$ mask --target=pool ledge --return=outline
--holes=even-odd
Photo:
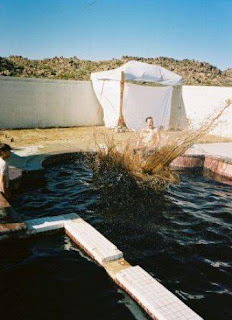
[[[227,184],[232,185],[232,159],[230,158],[212,155],[202,155],[186,154],[179,157],[174,160],[171,164],[171,168],[174,170],[184,170],[199,169],[203,171],[203,175],[207,176],[213,179],[221,182]]]
[[[232,159],[228,158],[217,157],[215,156],[207,155],[206,157],[205,155],[204,168],[209,170],[212,172],[221,176],[232,180]]]

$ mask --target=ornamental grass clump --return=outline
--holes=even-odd
[[[197,129],[189,128],[180,132],[161,132],[161,137],[159,145],[151,152],[151,150],[146,150],[146,146],[141,150],[136,150],[137,138],[129,139],[123,143],[116,143],[113,135],[105,135],[105,143],[103,148],[97,144],[97,155],[93,163],[94,176],[101,186],[108,188],[118,186],[126,194],[129,190],[137,188],[145,190],[152,190],[157,192],[161,192],[167,188],[170,183],[179,183],[179,176],[171,170],[170,165],[174,159],[184,154],[191,146],[199,141],[203,137],[209,133],[216,125],[220,117],[223,113],[231,104],[231,100],[228,100],[223,108],[203,122],[203,124]]]

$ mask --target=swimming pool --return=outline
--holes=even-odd
[[[140,265],[205,319],[219,319],[228,320],[232,318],[232,237],[232,187],[205,178],[196,174],[181,174],[181,183],[170,187],[162,196],[154,196],[153,201],[145,202],[129,198],[123,204],[118,201],[116,196],[112,192],[112,199],[106,203],[93,181],[93,175],[91,169],[78,159],[48,166],[45,171],[46,184],[17,195],[13,200],[13,204],[17,211],[21,213],[24,218],[31,218],[75,212],[91,224],[123,251],[126,259],[131,263]]]

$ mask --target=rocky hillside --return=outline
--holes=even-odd
[[[32,77],[41,78],[64,79],[89,80],[91,72],[107,70],[118,67],[130,60],[136,60],[162,66],[182,76],[184,80],[184,84],[193,85],[205,85],[228,86],[232,86],[232,69],[227,69],[226,71],[222,71],[208,63],[185,59],[183,60],[178,60],[164,57],[150,58],[143,58],[127,56],[124,56],[120,59],[115,59],[104,61],[99,61],[81,60],[76,57],[68,58],[60,57],[56,57],[48,59],[38,60],[32,60],[19,56],[11,56],[7,58],[0,57],[0,76]]]

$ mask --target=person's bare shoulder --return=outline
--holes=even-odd
[[[158,128],[154,128],[153,131],[154,134],[156,134],[160,131],[159,130]]]
[[[146,134],[147,130],[148,129],[145,128],[141,129],[140,134],[141,135],[142,135]]]

